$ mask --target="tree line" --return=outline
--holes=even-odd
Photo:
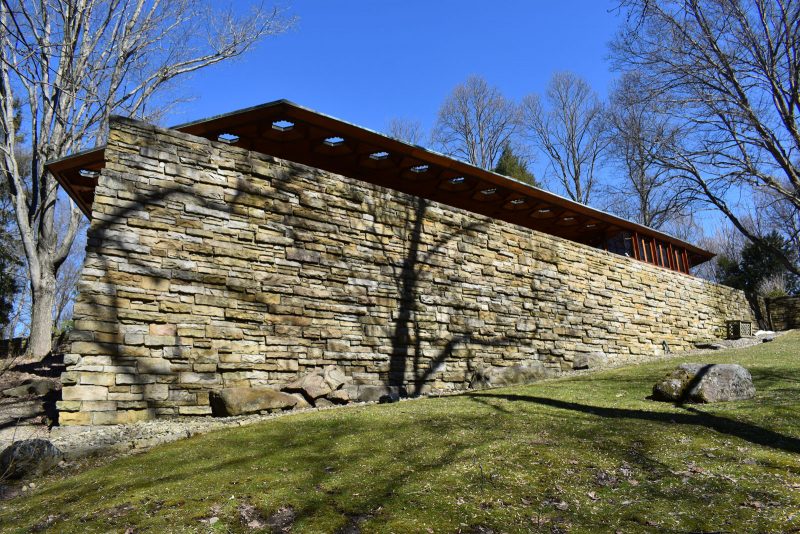
[[[544,185],[574,200],[703,245],[720,255],[715,261],[698,269],[696,274],[752,292],[772,295],[797,293],[800,279],[800,123],[800,2],[793,0],[666,0],[623,0],[619,6],[626,19],[610,46],[610,61],[618,76],[604,102],[584,79],[569,71],[554,74],[542,95],[532,94],[515,103],[478,75],[457,86],[442,104],[429,139],[433,148],[470,163],[539,186]],[[546,175],[537,180],[527,169],[533,156],[546,163]],[[717,231],[709,236],[701,235],[701,218],[716,220]],[[762,259],[755,269],[753,255]]]
[[[694,214],[702,210],[728,223],[734,232],[721,232],[705,245],[726,254],[706,276],[751,289],[769,284],[773,292],[795,290],[800,270],[800,124],[800,0],[620,0],[619,9],[625,18],[610,48],[611,65],[619,75],[605,102],[582,78],[570,72],[555,73],[543,94],[512,102],[478,75],[455,87],[441,106],[433,131],[426,137],[418,123],[396,120],[388,127],[391,135],[416,143],[429,141],[433,148],[473,164],[537,186],[553,187],[573,200],[605,209],[637,222],[687,238]],[[47,355],[54,324],[70,301],[81,265],[73,260],[82,225],[81,215],[44,167],[46,162],[103,141],[112,113],[156,120],[179,101],[168,90],[184,76],[246,54],[258,43],[291,27],[294,21],[282,11],[255,4],[251,13],[225,10],[206,0],[0,0],[0,324],[6,323],[19,307],[20,294],[27,295],[31,358]],[[528,167],[534,155],[546,164],[547,174],[536,178]],[[753,256],[770,258],[770,269],[753,269]]]

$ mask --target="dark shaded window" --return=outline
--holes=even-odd
[[[607,251],[624,256],[633,257],[633,238],[630,232],[620,232],[608,238],[607,243]]]

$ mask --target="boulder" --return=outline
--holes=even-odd
[[[315,407],[322,408],[334,406],[334,403],[330,400],[324,397],[319,397],[321,398],[316,399],[314,405]]]
[[[396,393],[388,393],[388,394],[381,396],[378,402],[382,404],[396,403],[400,401],[400,396]]]
[[[7,397],[18,398],[22,398],[31,396],[40,397],[47,395],[51,391],[57,388],[54,381],[46,379],[36,378],[24,380],[19,386],[3,390],[2,395]]]
[[[534,361],[524,365],[517,365],[506,367],[495,367],[487,366],[478,369],[472,379],[470,384],[470,388],[477,389],[488,387],[499,387],[524,384],[530,383],[545,378],[553,376],[555,372],[545,367],[540,361]]]
[[[363,385],[358,388],[357,400],[361,402],[379,402],[381,398],[387,395],[396,395],[400,397],[405,395],[405,391],[396,386],[383,386]]]
[[[62,452],[49,441],[42,439],[30,439],[14,442],[0,454],[0,478],[18,479],[26,476],[41,474],[57,465],[62,457]]]
[[[210,393],[210,402],[213,416],[233,416],[256,413],[266,411],[290,409],[297,405],[298,400],[295,396],[268,388],[237,387],[224,389]]]
[[[578,353],[574,356],[573,363],[573,369],[577,370],[586,369],[598,369],[607,366],[609,361],[608,356],[601,352],[594,352],[590,353]]]
[[[755,396],[755,388],[753,384],[751,375],[748,370],[738,364],[716,364],[684,363],[653,387],[653,395],[657,400],[705,403],[730,401],[751,399]]]
[[[287,392],[296,392],[303,393],[307,399],[312,400],[325,396],[331,393],[332,389],[321,372],[315,371],[303,376],[281,389]]]
[[[343,389],[339,389],[328,394],[326,398],[336,404],[347,404],[350,400],[350,396],[347,391]]]
[[[329,366],[324,369],[323,374],[324,379],[332,391],[335,391],[344,386],[347,381],[347,377],[341,370],[334,366]]]
[[[292,408],[296,410],[309,408],[312,406],[306,399],[302,393],[288,393],[297,399],[297,404]]]

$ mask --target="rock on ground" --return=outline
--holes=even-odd
[[[6,389],[2,391],[3,396],[16,398],[20,398],[32,396],[41,397],[46,395],[51,391],[57,389],[57,383],[53,380],[45,378],[33,378],[24,380],[19,386]]]
[[[322,369],[310,371],[293,382],[281,388],[285,392],[302,397],[308,405],[319,407],[326,407],[332,404],[346,404],[352,400],[351,394],[344,387],[353,380],[346,376],[338,367],[330,365]]]
[[[51,443],[43,439],[31,439],[15,442],[0,454],[0,478],[18,479],[26,476],[43,473],[58,464],[62,457],[61,451]]]
[[[266,388],[259,388],[240,387],[236,388],[228,388],[215,392],[211,392],[210,401],[212,412],[215,416],[232,416],[264,412],[265,411],[291,409],[298,403],[298,399],[293,395]]]
[[[359,385],[349,392],[351,398],[354,398],[362,402],[379,402],[382,397],[389,395],[395,395],[399,397],[404,397],[406,394],[405,390],[395,386],[385,386],[363,385]]]
[[[609,362],[609,359],[607,355],[601,352],[594,352],[592,353],[579,353],[574,356],[573,363],[573,369],[579,370],[586,369],[599,369],[607,366]]]
[[[284,387],[283,390],[289,392],[296,392],[303,393],[308,399],[312,400],[317,399],[331,393],[332,389],[326,381],[324,376],[318,372],[312,372],[301,377],[297,380]]]
[[[751,399],[755,396],[755,388],[753,384],[751,375],[748,370],[738,364],[714,364],[689,363],[683,364],[654,386],[653,391],[654,398],[667,401],[708,403]]]
[[[534,381],[553,376],[554,373],[540,362],[535,361],[525,365],[517,365],[506,367],[485,367],[477,370],[470,384],[470,388],[499,387],[526,384]]]

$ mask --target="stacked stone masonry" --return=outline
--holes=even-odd
[[[723,333],[726,319],[753,319],[743,293],[702,280],[485,217],[261,154],[119,117],[111,126],[104,168],[96,190],[84,269],[82,274],[60,410],[60,424],[114,424],[162,416],[210,414],[209,392],[223,387],[283,385],[308,370],[334,364],[352,376],[354,385],[402,385],[411,393],[466,389],[475,369],[483,365],[508,366],[537,360],[554,369],[569,370],[576,355],[602,351],[613,361],[635,361],[664,354],[664,341],[674,351],[690,348],[692,342]]]
[[[800,328],[800,297],[784,296],[786,297],[779,297],[766,299],[766,306],[768,321],[768,327],[774,330],[786,330]]]

